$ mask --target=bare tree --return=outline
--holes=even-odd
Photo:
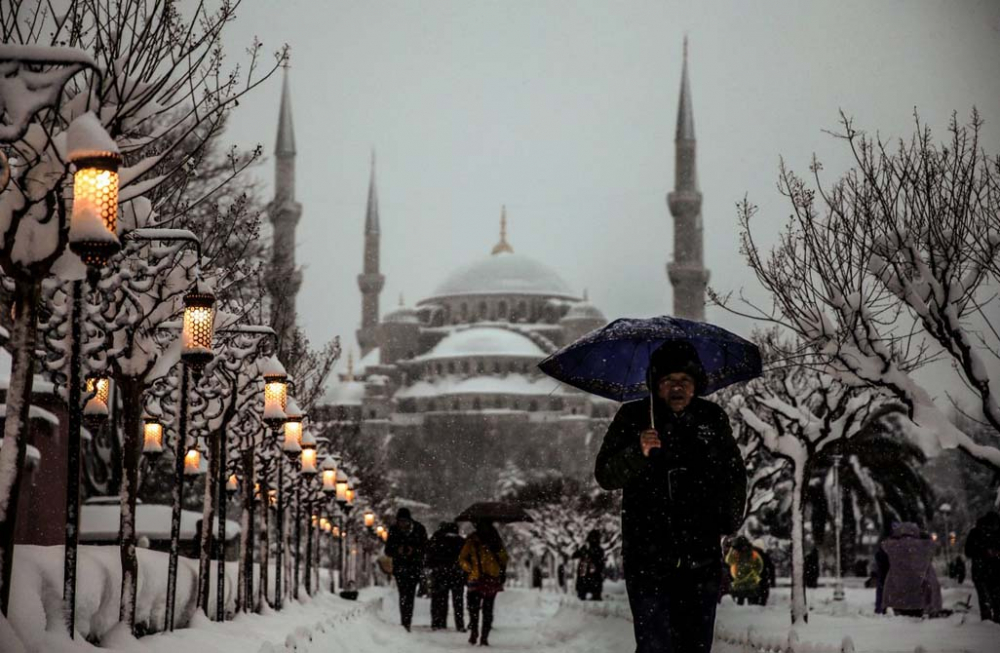
[[[766,253],[754,235],[756,207],[746,200],[739,204],[743,254],[773,301],[771,308],[750,305],[752,315],[785,327],[822,355],[824,368],[850,384],[883,388],[902,404],[915,426],[910,432],[928,456],[955,446],[994,469],[1000,468],[1000,404],[987,369],[1000,358],[1000,323],[983,309],[995,294],[1000,275],[1000,157],[985,154],[980,145],[981,118],[975,110],[967,126],[952,117],[947,143],[935,144],[929,128],[917,119],[914,136],[893,146],[857,130],[850,119],[842,115],[841,132],[834,135],[849,147],[854,166],[831,186],[821,180],[822,165],[814,157],[811,184],[781,164],[778,187],[791,204],[792,214],[776,246]],[[942,359],[951,363],[968,390],[979,401],[983,421],[993,430],[988,442],[980,443],[950,420],[912,373],[922,365]],[[737,311],[728,297],[715,297],[722,305]]]
[[[761,447],[788,464],[793,475],[792,498],[792,593],[791,616],[792,624],[808,620],[804,587],[804,541],[805,493],[812,466],[818,455],[826,449],[839,446],[843,441],[856,435],[887,396],[875,390],[859,390],[837,380],[834,376],[801,365],[772,367],[763,377],[748,384],[744,391],[745,404],[739,411],[743,422]]]

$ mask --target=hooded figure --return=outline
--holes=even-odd
[[[986,514],[978,520],[975,527],[970,531],[966,541],[965,554],[970,559],[972,578],[977,592],[982,621],[990,620],[1000,623],[1000,514],[994,511]]]
[[[735,532],[742,523],[746,493],[746,470],[726,414],[717,404],[697,396],[705,387],[704,372],[696,351],[689,343],[670,341],[659,348],[651,355],[647,378],[651,398],[622,404],[607,432],[596,461],[595,476],[599,485],[606,490],[622,489],[622,550],[627,590],[632,611],[638,653],[673,651],[696,653],[710,650],[720,581],[721,537]]]
[[[592,596],[593,600],[600,601],[602,596],[605,562],[605,553],[601,543],[601,531],[593,528],[588,534],[586,544],[575,552],[573,557],[578,559],[576,581],[576,592],[580,600],[586,600],[588,595]]]
[[[739,536],[724,560],[729,566],[732,579],[731,592],[737,603],[741,605],[747,601],[754,603],[761,583],[764,569],[764,560],[745,537]]]
[[[464,596],[465,574],[457,562],[465,541],[459,533],[458,524],[451,521],[443,521],[430,540],[427,551],[427,564],[431,573],[431,607],[432,629],[447,629],[448,597],[451,592],[455,618],[455,623],[457,631],[464,632]]]
[[[405,507],[398,510],[394,524],[390,527],[384,550],[386,555],[392,559],[392,570],[398,586],[401,623],[408,632],[411,626],[416,589],[422,574],[424,553],[427,541],[426,530],[423,525],[413,519],[409,510]]]
[[[880,612],[892,608],[895,613],[909,616],[934,615],[942,609],[941,589],[933,565],[934,543],[927,539],[921,539],[919,528],[914,522],[893,523],[890,537],[883,541],[880,546],[887,559],[888,567],[885,577]]]

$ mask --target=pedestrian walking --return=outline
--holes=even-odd
[[[934,544],[928,539],[921,538],[917,524],[910,522],[893,524],[890,536],[879,545],[885,556],[880,564],[887,564],[881,596],[880,613],[892,608],[895,614],[907,616],[933,616],[940,612],[942,607],[941,589],[933,565]]]
[[[506,574],[508,555],[500,535],[491,522],[483,520],[479,520],[474,523],[475,531],[466,538],[459,557],[459,564],[467,574],[470,644],[489,645],[488,638],[492,628],[496,595],[503,590]],[[480,632],[480,612],[482,612],[482,628]]]
[[[422,575],[424,554],[427,542],[427,534],[424,526],[413,519],[409,509],[404,507],[398,510],[394,524],[390,527],[384,551],[391,559],[392,572],[396,580],[399,597],[400,616],[403,627],[409,632],[411,627],[416,589]]]
[[[992,511],[982,516],[970,531],[966,541],[965,554],[971,562],[972,579],[977,592],[982,621],[991,620],[1000,623],[1000,513]]]
[[[671,652],[696,653],[710,651],[720,584],[721,536],[733,534],[742,524],[746,494],[746,470],[725,412],[716,404],[700,397],[706,388],[706,376],[697,352],[688,341],[670,340],[654,351],[649,360],[645,381],[651,396],[621,405],[605,436],[596,462],[595,478],[605,490],[623,489],[623,563],[638,653]]]
[[[776,569],[772,558],[762,545],[754,543],[753,549],[761,558],[763,562],[763,569],[761,574],[761,578],[756,595],[750,601],[750,603],[763,606],[767,604],[771,588],[776,586]]]
[[[601,601],[602,597],[605,563],[605,553],[601,543],[601,531],[593,528],[588,534],[586,544],[575,552],[573,557],[578,560],[575,588],[579,599],[585,601],[589,595],[594,601]]]
[[[731,588],[731,594],[738,605],[742,605],[746,602],[755,603],[764,570],[764,560],[745,537],[739,536],[734,541],[733,546],[726,556],[725,560],[729,567],[732,579]]]
[[[459,534],[458,523],[451,521],[443,521],[431,538],[427,550],[427,564],[430,570],[431,582],[431,625],[434,630],[447,628],[448,604],[449,594],[451,595],[456,629],[460,632],[464,632],[464,607],[465,573],[458,563],[459,556],[466,540]]]

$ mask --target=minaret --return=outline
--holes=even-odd
[[[284,75],[275,152],[275,195],[268,212],[272,225],[273,241],[271,271],[268,287],[270,298],[270,322],[279,339],[279,353],[287,348],[290,336],[289,331],[294,327],[296,318],[296,296],[301,284],[302,276],[295,263],[295,231],[302,212],[301,204],[295,201],[295,147],[287,66]]]
[[[500,231],[500,239],[496,245],[492,249],[491,254],[496,255],[502,253],[513,253],[513,250],[507,240],[507,223],[506,208],[504,204],[502,207]]]
[[[705,320],[705,290],[710,276],[703,263],[703,231],[701,213],[702,196],[698,188],[696,165],[696,143],[687,63],[688,45],[685,36],[683,65],[675,143],[675,188],[667,197],[668,208],[674,219],[674,258],[667,266],[668,277],[673,287],[673,316],[700,321]]]
[[[371,160],[371,167],[365,224],[364,243],[363,272],[357,278],[362,295],[362,316],[361,325],[356,334],[361,350],[361,358],[366,355],[379,344],[378,331],[379,319],[379,295],[384,285],[385,277],[380,273],[379,264],[380,230],[375,171],[375,154],[373,150]]]

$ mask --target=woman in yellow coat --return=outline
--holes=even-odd
[[[748,600],[752,601],[758,590],[764,565],[763,559],[753,548],[745,537],[741,536],[736,538],[734,545],[727,555],[725,561],[730,567],[732,579],[731,593],[734,599],[741,605]]]
[[[508,556],[499,533],[489,521],[478,521],[474,523],[475,531],[467,538],[459,556],[459,564],[467,575],[468,597],[467,601],[470,625],[469,643],[474,644],[478,641],[483,646],[488,646],[488,637],[492,624],[496,594],[502,590],[505,581]],[[479,629],[479,617],[480,607],[483,615],[481,637]]]

